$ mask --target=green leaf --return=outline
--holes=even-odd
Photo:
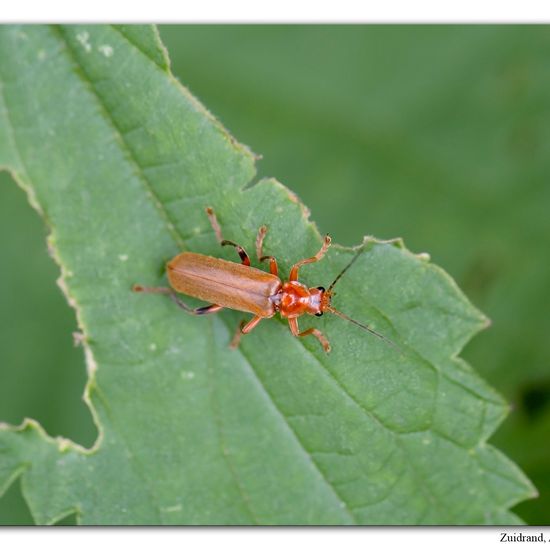
[[[50,438],[35,421],[0,428],[0,492],[21,474],[23,493],[36,523],[51,523],[73,512],[82,524],[323,524],[510,523],[519,520],[507,509],[535,492],[530,483],[511,462],[486,442],[506,414],[506,403],[456,354],[487,322],[443,271],[405,249],[401,241],[364,240],[358,260],[338,284],[334,306],[392,339],[399,350],[335,316],[300,320],[302,328],[318,326],[330,340],[334,351],[327,356],[314,338],[292,338],[285,323],[266,319],[232,352],[227,346],[242,315],[232,312],[199,318],[186,315],[165,297],[132,294],[131,284],[164,285],[163,263],[184,249],[236,260],[234,250],[219,249],[203,209],[213,205],[226,236],[252,250],[257,227],[267,224],[266,253],[275,255],[284,274],[294,262],[317,251],[322,240],[296,196],[274,180],[255,181],[254,154],[236,141],[171,75],[165,51],[153,27],[8,27],[0,29],[0,160],[26,192],[50,228],[49,245],[62,270],[60,284],[75,311],[84,340],[89,380],[85,393],[100,435],[90,450],[62,438]],[[302,269],[301,278],[311,286],[327,285],[358,251],[333,245],[325,260]]]
[[[409,249],[430,251],[432,258],[455,278],[462,290],[492,319],[492,329],[470,342],[461,354],[511,403],[511,415],[490,441],[519,463],[540,492],[540,497],[519,505],[513,510],[532,525],[549,523],[550,502],[550,446],[539,441],[550,417],[550,318],[547,305],[550,301],[550,262],[548,255],[550,187],[547,183],[550,166],[550,110],[548,106],[550,44],[545,26],[438,25],[326,26],[182,25],[159,28],[170,55],[172,68],[235,134],[263,153],[258,173],[275,175],[290,185],[315,213],[315,221],[340,243],[355,243],[365,229],[378,236],[404,235]]]

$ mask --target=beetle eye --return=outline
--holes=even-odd
[[[319,317],[323,316],[323,312],[319,312],[314,315],[318,317]]]
[[[325,291],[325,288],[321,286],[320,286],[318,287],[317,288],[317,289],[323,292]]]

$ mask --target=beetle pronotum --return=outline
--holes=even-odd
[[[231,343],[231,347],[237,347],[241,334],[246,334],[256,327],[261,320],[273,317],[277,312],[288,321],[290,330],[295,337],[313,336],[318,339],[326,353],[330,351],[330,345],[326,337],[316,327],[300,332],[297,318],[304,314],[320,316],[329,311],[395,346],[393,342],[381,334],[349,317],[331,305],[333,287],[359,256],[360,250],[337,276],[327,289],[321,286],[309,288],[297,280],[301,266],[321,260],[331,244],[331,238],[327,235],[320,250],[314,256],[300,260],[291,267],[288,281],[284,282],[279,278],[277,260],[272,256],[263,256],[263,243],[267,230],[266,226],[260,227],[256,240],[256,252],[260,262],[269,261],[269,273],[250,266],[250,258],[242,246],[223,238],[221,230],[213,209],[209,207],[206,212],[219,243],[223,246],[229,245],[235,247],[241,260],[241,264],[192,252],[183,252],[167,263],[167,274],[171,288],[134,285],[133,290],[138,292],[167,294],[180,307],[190,314],[201,315],[217,312],[225,308],[251,313],[255,316],[247,323],[243,322]],[[192,308],[180,299],[177,292],[209,302],[207,306]]]

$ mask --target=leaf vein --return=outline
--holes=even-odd
[[[220,448],[220,453],[226,463],[231,476],[235,483],[242,501],[250,516],[256,525],[262,524],[260,520],[251,507],[251,501],[250,497],[247,493],[236,469],[231,459],[231,454],[227,446],[224,433],[222,417],[220,413],[218,401],[216,397],[216,391],[214,377],[215,365],[213,355],[213,350],[215,350],[212,322],[208,322],[208,334],[213,343],[207,348],[206,357],[208,376],[208,380],[210,388],[210,402],[215,424],[217,429]]]
[[[176,229],[175,221],[170,218],[167,210],[163,207],[162,202],[156,193],[152,184],[146,176],[144,171],[140,164],[136,155],[124,138],[124,132],[110,112],[104,100],[102,95],[87,72],[84,65],[80,63],[73,47],[69,39],[65,36],[65,32],[63,28],[51,27],[53,33],[57,35],[66,46],[65,50],[67,55],[80,70],[76,74],[96,99],[99,107],[104,119],[111,127],[114,131],[114,135],[122,151],[126,153],[127,158],[134,167],[139,180],[141,181],[150,197],[157,210],[165,222],[169,233],[172,237],[180,250],[185,249],[185,243],[179,234]]]
[[[270,401],[274,409],[283,420],[285,425],[307,457],[317,473],[321,476],[325,483],[337,498],[340,503],[342,503],[346,512],[355,523],[359,523],[356,517],[350,509],[347,503],[339,493],[334,484],[328,478],[323,470],[314,458],[312,453],[308,450],[306,446],[288,421],[286,417],[278,406],[274,398],[269,391],[254,367],[252,362],[246,355],[241,345],[238,349],[241,355],[245,360],[264,394]]]

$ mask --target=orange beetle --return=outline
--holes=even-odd
[[[168,279],[172,288],[133,286],[134,292],[160,293],[169,295],[175,303],[187,312],[196,315],[214,313],[226,308],[252,313],[254,317],[247,323],[243,322],[231,343],[231,347],[237,347],[241,335],[249,332],[263,319],[273,317],[277,312],[289,321],[289,328],[294,336],[301,337],[311,335],[318,339],[326,353],[330,351],[330,345],[326,337],[316,327],[300,332],[297,318],[304,314],[320,316],[327,311],[339,316],[393,345],[393,342],[369,327],[354,320],[331,306],[332,288],[344,273],[358,257],[360,251],[339,274],[326,291],[324,287],[308,287],[298,281],[298,271],[304,265],[319,261],[325,254],[331,243],[331,238],[327,235],[321,248],[314,256],[301,260],[292,266],[288,281],[284,282],[279,278],[277,260],[272,256],[262,256],[263,243],[267,230],[266,226],[260,227],[256,241],[256,251],[260,262],[269,260],[270,273],[250,266],[250,258],[241,246],[231,241],[223,239],[220,226],[212,208],[207,208],[206,212],[218,240],[222,246],[230,245],[235,247],[241,259],[241,264],[192,252],[184,252],[178,255],[167,264]],[[192,308],[180,300],[179,292],[211,303],[207,306]]]

